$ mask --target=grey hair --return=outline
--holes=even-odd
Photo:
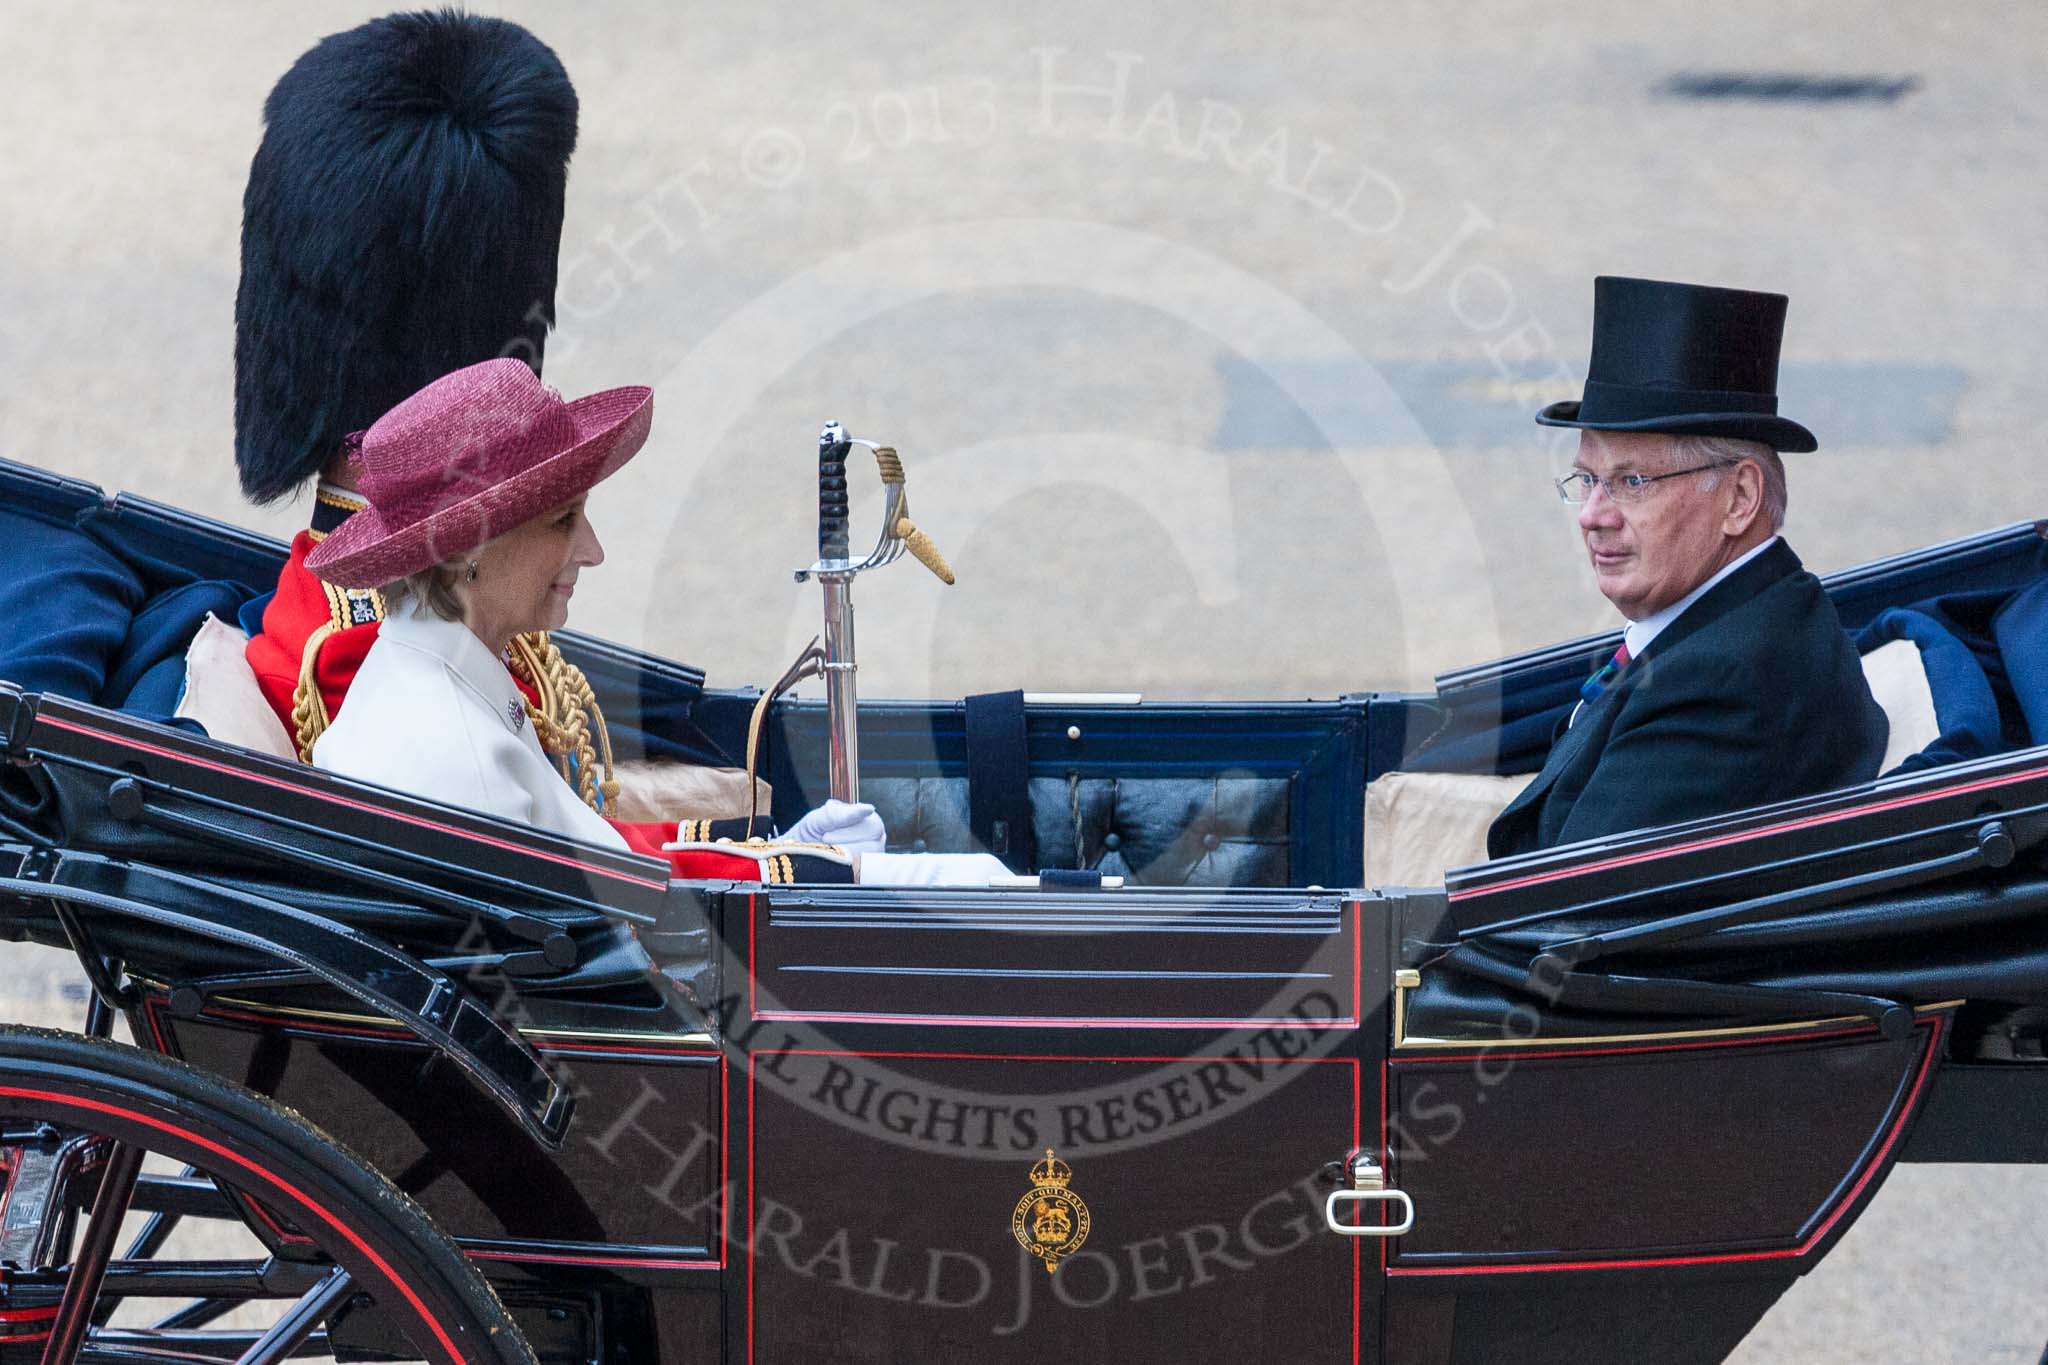
[[[415,603],[429,613],[445,621],[460,623],[466,619],[462,603],[454,586],[465,577],[465,567],[459,563],[444,563],[434,565],[381,587],[387,615],[395,613],[402,607]]]
[[[1722,462],[1750,461],[1758,465],[1762,474],[1762,511],[1771,530],[1776,532],[1782,529],[1788,504],[1788,486],[1782,460],[1777,450],[1762,442],[1717,436],[1681,435],[1674,438],[1674,452],[1681,468],[1697,468]],[[1711,491],[1720,482],[1721,470],[1709,471],[1701,483],[1702,488]]]

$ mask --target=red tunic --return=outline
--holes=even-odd
[[[348,687],[375,639],[381,615],[381,597],[373,593],[350,593],[327,584],[304,568],[304,561],[321,537],[307,529],[293,538],[289,557],[279,576],[274,595],[264,609],[261,631],[250,639],[244,653],[264,695],[290,735],[297,736],[292,714],[307,641],[322,626],[335,627],[319,647],[313,675],[331,718],[338,714]]]

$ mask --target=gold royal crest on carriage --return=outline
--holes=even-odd
[[[1073,1172],[1068,1164],[1057,1159],[1052,1148],[1046,1149],[1045,1158],[1030,1168],[1032,1187],[1014,1206],[1011,1225],[1014,1238],[1029,1254],[1042,1260],[1049,1273],[1056,1271],[1060,1262],[1078,1252],[1090,1233],[1091,1215],[1087,1205],[1070,1187]]]

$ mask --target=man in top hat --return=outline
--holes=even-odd
[[[1781,451],[1811,452],[1817,443],[1808,429],[1777,414],[1776,376],[1787,299],[1781,295],[1617,277],[1596,278],[1593,344],[1583,401],[1552,404],[1536,421],[1582,431],[1573,471],[1557,482],[1559,495],[1577,509],[1577,524],[1600,589],[1627,620],[1621,647],[1588,678],[1541,771],[1490,826],[1488,854],[1499,857],[1727,812],[1868,780],[1877,774],[1889,730],[1828,596],[1779,535],[1788,501]]]
[[[235,455],[243,493],[258,504],[278,501],[318,479],[310,527],[298,533],[245,657],[304,760],[335,715],[378,634],[386,606],[375,589],[336,587],[312,574],[305,562],[328,535],[364,506],[351,442],[382,415],[437,378],[486,359],[517,358],[539,373],[553,312],[567,169],[576,141],[578,98],[556,54],[524,28],[502,19],[445,11],[395,13],[320,40],[278,82],[264,104],[265,131],[245,190],[240,283],[236,300]],[[539,727],[569,736],[576,750],[554,757],[594,806],[616,794],[604,721],[582,676],[540,631],[517,638],[507,664]],[[885,834],[871,807],[832,802],[800,821],[792,839],[878,849]],[[771,832],[766,820],[690,821],[690,832],[704,842]]]

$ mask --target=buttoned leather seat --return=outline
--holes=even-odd
[[[1028,788],[1039,869],[1093,870],[1148,886],[1280,886],[1290,884],[1290,783],[1283,778],[1225,777],[1031,777]],[[891,852],[956,852],[976,849],[969,819],[967,778],[961,777],[866,778],[860,795],[875,805],[889,829]]]

